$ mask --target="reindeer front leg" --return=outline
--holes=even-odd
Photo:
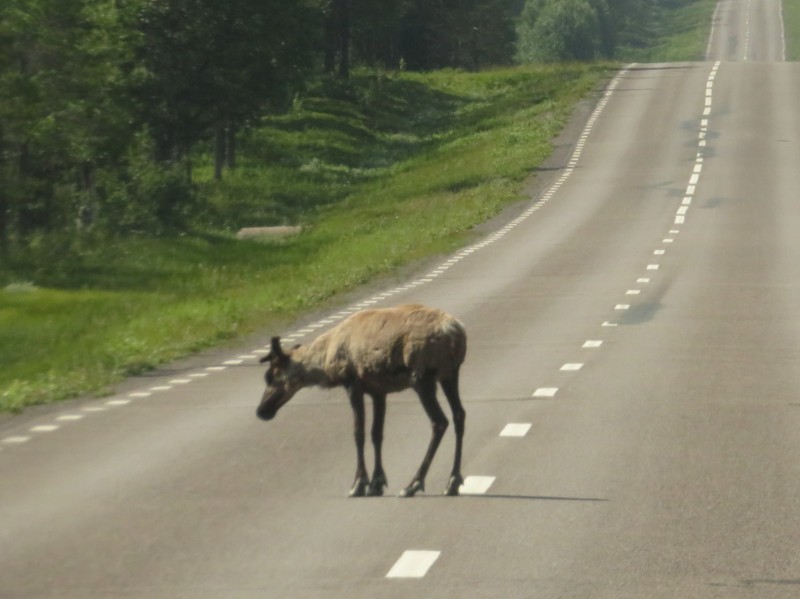
[[[371,434],[375,457],[375,466],[371,482],[366,494],[373,496],[382,496],[384,487],[388,485],[387,479],[382,466],[382,450],[383,434],[386,405],[386,396],[382,394],[371,394],[373,401],[373,421]]]
[[[357,384],[347,389],[354,416],[354,432],[357,454],[357,469],[353,486],[348,494],[352,497],[357,497],[364,496],[369,485],[369,480],[366,467],[364,454],[365,436],[365,421],[364,398],[363,392]]]

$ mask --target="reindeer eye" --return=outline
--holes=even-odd
[[[267,381],[269,385],[276,384],[281,384],[287,381],[287,375],[282,371],[275,370],[277,371],[268,371],[267,376]]]

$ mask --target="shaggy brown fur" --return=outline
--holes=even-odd
[[[452,316],[440,310],[415,304],[391,308],[367,310],[356,313],[309,344],[284,352],[277,337],[272,338],[271,353],[260,361],[271,363],[266,373],[267,387],[257,412],[260,418],[268,420],[302,388],[314,385],[325,387],[343,386],[347,391],[355,414],[355,433],[358,457],[356,479],[350,495],[381,494],[386,482],[381,463],[381,449],[386,394],[412,387],[416,391],[433,425],[433,436],[419,471],[402,495],[409,496],[424,488],[424,478],[448,424],[436,398],[436,382],[440,383],[451,407],[456,431],[456,458],[446,493],[456,495],[462,480],[460,472],[461,449],[465,416],[458,390],[458,373],[466,354],[466,333],[462,324]],[[364,435],[364,393],[372,396],[374,407],[372,438],[375,449],[375,469],[371,483],[367,475],[363,455]]]

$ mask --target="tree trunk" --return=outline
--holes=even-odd
[[[226,131],[226,165],[228,169],[233,170],[236,166],[236,126],[229,121]]]
[[[94,168],[90,161],[84,161],[78,167],[78,188],[82,199],[78,207],[78,225],[80,230],[88,230],[93,225],[95,216],[94,211],[93,190],[94,192]]]
[[[339,0],[340,8],[339,36],[340,48],[340,55],[339,76],[345,79],[349,78],[350,70],[350,48],[351,26],[351,0]]]
[[[5,186],[1,186],[0,189],[0,256],[7,256],[9,252],[10,218],[10,205]]]
[[[224,125],[222,123],[218,123],[215,127],[215,151],[214,174],[214,180],[218,181],[222,179],[222,173],[226,157],[226,134]]]
[[[350,73],[350,48],[351,26],[351,0],[329,0],[325,7],[325,72],[334,73],[337,69],[337,57],[338,59],[338,75],[342,78],[348,78]]]
[[[6,174],[4,157],[5,155],[5,150],[2,127],[0,129],[0,256],[7,256],[9,248],[10,210],[10,203],[7,195],[8,183],[4,175]]]
[[[325,20],[324,25],[325,30],[324,33],[325,37],[324,44],[324,68],[326,73],[333,74],[336,68],[336,57],[338,48],[337,37],[337,8],[338,0],[328,0],[324,9]]]

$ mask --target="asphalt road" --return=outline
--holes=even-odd
[[[293,598],[424,597],[683,598],[796,597],[800,592],[800,304],[800,65],[782,61],[779,1],[721,1],[706,63],[631,65],[615,78],[571,136],[560,139],[548,184],[532,200],[467,249],[338,311],[279,332],[303,343],[354,308],[418,300],[458,314],[469,332],[469,349],[461,380],[467,416],[464,469],[472,495],[442,498],[454,449],[449,431],[427,479],[427,493],[408,500],[397,497],[421,459],[431,431],[412,393],[390,397],[383,457],[390,485],[385,498],[347,499],[355,467],[349,406],[342,391],[303,391],[269,424],[255,419],[264,370],[255,362],[273,330],[253,345],[199,356],[150,377],[129,381],[115,397],[38,410],[0,422],[0,597],[4,598]]]

